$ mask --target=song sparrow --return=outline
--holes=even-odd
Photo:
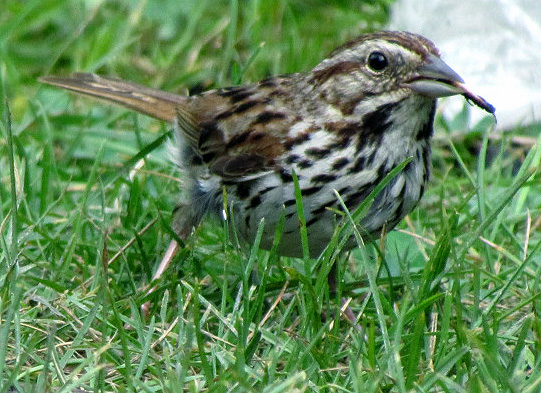
[[[281,212],[285,209],[284,234],[278,251],[283,255],[298,256],[302,254],[292,172],[297,174],[304,204],[310,254],[315,257],[324,249],[333,232],[334,210],[341,208],[333,190],[337,190],[350,210],[356,208],[392,169],[410,156],[412,161],[377,196],[360,224],[367,233],[378,237],[382,228],[391,229],[416,206],[424,192],[430,172],[430,143],[437,98],[459,94],[491,113],[496,109],[466,88],[461,77],[442,61],[434,44],[426,38],[412,33],[383,31],[361,36],[341,46],[310,71],[265,79],[245,86],[223,88],[190,97],[168,93],[121,80],[89,74],[75,74],[70,77],[46,76],[39,81],[112,102],[173,124],[176,131],[177,163],[184,174],[187,186],[174,219],[179,236],[185,238],[206,214],[218,216],[222,209],[224,187],[233,210],[238,234],[249,241],[254,238],[261,219],[266,219],[261,248],[271,247]],[[176,243],[171,243],[170,252],[176,251]],[[162,262],[158,277],[167,263]]]

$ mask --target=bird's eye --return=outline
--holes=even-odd
[[[371,52],[368,57],[367,62],[370,69],[375,72],[380,72],[384,70],[388,65],[388,61],[385,55],[378,51],[374,51],[376,52]]]

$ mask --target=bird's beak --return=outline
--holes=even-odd
[[[462,95],[467,99],[471,101],[481,108],[490,113],[495,113],[495,108],[481,97],[473,93],[465,86],[464,81],[461,77],[442,60],[437,56],[430,54],[423,64],[417,70],[414,77],[407,83],[408,87],[419,94],[433,98],[437,98],[455,95]]]
[[[408,85],[411,89],[420,94],[435,98],[450,96],[458,94],[463,94],[465,91],[461,87],[464,83],[463,79],[442,60],[438,57],[431,54],[422,65],[418,68],[415,76],[410,81]]]

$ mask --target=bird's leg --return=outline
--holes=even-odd
[[[173,229],[180,240],[185,240],[191,233],[196,224],[196,221],[193,216],[188,208],[186,202],[177,207],[173,213]],[[180,247],[180,243],[176,239],[172,239],[157,269],[153,275],[151,281],[153,283],[160,278],[166,271]],[[148,301],[141,306],[144,318],[148,317],[150,311],[151,303],[152,302]],[[156,283],[146,290],[145,295],[150,295],[157,287]]]
[[[178,242],[174,238],[170,243],[156,271],[152,277],[151,282],[154,282],[160,278],[162,274],[166,271],[177,252],[180,246]],[[141,307],[142,312],[144,317],[147,318],[149,314],[151,305],[150,301],[146,301]],[[147,290],[145,295],[149,295],[155,290],[157,286],[153,285]]]
[[[343,314],[346,318],[348,320],[359,330],[362,328],[356,323],[356,319],[355,315],[349,305],[348,299],[341,297],[340,301],[341,307]],[[328,277],[328,282],[330,294],[333,298],[336,294],[337,286],[337,263],[335,262],[332,266],[329,272]]]

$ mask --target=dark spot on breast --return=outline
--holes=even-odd
[[[391,124],[390,119],[391,114],[395,108],[399,105],[400,101],[386,104],[379,106],[376,110],[369,112],[363,116],[362,120],[363,132],[368,135],[380,135],[384,133],[389,128]]]
[[[347,121],[340,121],[326,122],[324,125],[325,129],[336,134],[337,137],[342,138],[348,138],[353,136],[361,132],[362,128],[362,123],[354,121]]]
[[[299,144],[301,144],[309,140],[311,136],[310,133],[306,132],[298,135],[285,141],[284,146],[286,150],[290,150],[295,146]]]
[[[435,103],[434,101],[428,120],[419,131],[416,136],[416,140],[418,141],[431,138],[433,134],[433,125],[436,107]]]
[[[327,211],[330,206],[334,205],[334,203],[330,202],[329,203],[323,204],[321,205],[317,208],[311,211],[312,215],[317,216],[318,216]]]
[[[296,201],[295,199],[289,199],[291,200],[287,200],[284,202],[284,206],[288,207],[289,206],[293,205],[297,202]]]
[[[306,169],[311,167],[313,166],[313,162],[309,160],[305,159],[298,162],[297,166],[302,169]]]
[[[253,182],[249,181],[245,181],[237,183],[236,191],[236,195],[239,199],[243,200],[247,198],[251,195],[251,191],[253,184]]]
[[[410,211],[404,211],[404,207],[406,188],[407,187],[403,186],[397,199],[401,203],[397,204],[392,203],[389,210],[393,212],[393,214],[387,221],[390,225],[389,231]]]
[[[292,174],[283,168],[281,168],[279,172],[280,177],[283,182],[286,183],[292,182],[293,180]]]
[[[319,219],[320,218],[316,216],[312,218],[306,222],[306,227],[308,227],[316,223]]]
[[[347,196],[344,200],[345,205],[348,209],[352,210],[358,207],[370,193],[377,183],[370,183],[364,186],[357,191]]]
[[[392,125],[391,118],[392,112],[400,105],[402,101],[385,104],[380,106],[375,110],[364,115],[362,119],[362,126],[361,131],[357,133],[358,137],[357,142],[357,151],[361,151],[366,146],[380,146],[384,133],[387,132]]]
[[[414,169],[414,167],[417,163],[418,162],[412,159],[411,161],[407,163],[403,170],[404,172],[408,172]]]
[[[299,161],[301,158],[300,156],[295,154],[292,154],[290,155],[283,161],[287,164],[293,164]]]
[[[322,186],[314,186],[312,187],[311,187],[304,189],[301,190],[303,196],[309,196],[320,191],[322,188]]]
[[[377,149],[374,149],[368,157],[367,156],[366,163],[366,167],[371,167],[374,161],[375,157],[377,153]]]
[[[348,164],[349,164],[350,160],[347,158],[345,156],[334,161],[331,168],[336,171],[340,170],[341,169]]]
[[[257,195],[250,199],[249,208],[254,208],[260,205],[261,203],[261,199],[259,195]]]
[[[332,142],[325,146],[326,149],[333,150],[342,150],[348,147],[350,143],[351,139],[348,137],[344,136],[337,139],[336,141]]]
[[[296,210],[293,211],[289,213],[285,214],[285,218],[288,219],[297,214]]]
[[[318,148],[312,147],[314,148],[309,148],[305,150],[305,154],[314,158],[319,159],[324,158],[331,154],[331,150],[327,149]]]
[[[377,174],[379,181],[381,180],[387,175],[391,168],[387,168],[387,163],[383,163],[385,164],[380,165],[377,170]],[[411,162],[411,160],[409,164],[408,162],[408,166]]]
[[[348,171],[348,173],[352,174],[357,173],[361,171],[365,168],[365,165],[366,159],[364,155],[361,155],[361,156],[357,158],[353,166]]]
[[[342,127],[339,131],[340,135],[344,136],[348,136],[350,137],[359,133],[362,128],[362,127],[361,123],[355,122],[349,122],[346,126]]]
[[[277,187],[268,187],[263,189],[258,192],[258,195],[262,196],[268,192],[273,190]]]
[[[431,166],[430,163],[430,146],[428,143],[427,145],[423,147],[422,157],[423,159],[423,166],[424,170],[423,175],[423,182],[426,183],[428,182],[430,175]]]
[[[311,183],[327,183],[335,180],[336,179],[336,175],[328,174],[320,174],[311,178]]]
[[[351,188],[349,186],[345,186],[345,187],[340,188],[342,189],[337,190],[338,194],[343,195],[349,192]]]

